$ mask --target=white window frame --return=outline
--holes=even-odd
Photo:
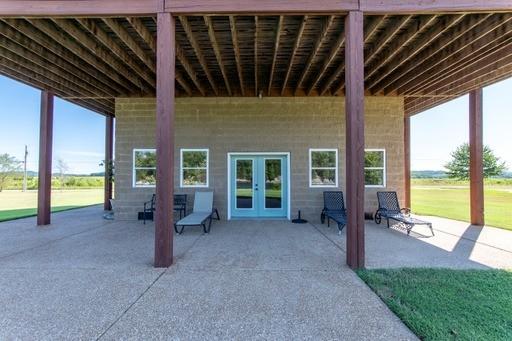
[[[157,186],[155,185],[137,185],[136,182],[136,171],[142,169],[142,170],[146,169],[153,170],[153,168],[156,172],[156,164],[155,167],[136,167],[135,164],[135,156],[137,152],[155,152],[156,154],[156,149],[133,149],[132,162],[132,187],[135,188],[154,188]]]
[[[364,167],[364,171],[369,170],[382,170],[383,172],[383,185],[365,185],[366,188],[384,188],[386,187],[387,179],[387,164],[386,159],[387,161],[386,154],[386,150],[381,148],[379,149],[365,149],[365,153],[368,152],[382,152],[383,154],[383,167]]]
[[[338,148],[309,148],[309,171],[308,175],[309,179],[309,188],[338,188]],[[312,183],[312,169],[323,169],[330,170],[335,169],[335,185],[317,185]],[[312,152],[335,152],[335,167],[312,167]]]
[[[209,186],[209,149],[207,148],[181,148],[180,151],[180,187],[183,188],[208,188]],[[183,170],[184,172],[183,161],[183,156],[184,152],[206,152],[206,168],[202,167],[188,167],[184,169],[205,169],[206,169],[206,183],[204,186],[203,184],[199,185],[185,185],[183,182]]]

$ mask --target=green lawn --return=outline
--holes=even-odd
[[[2,191],[0,194],[0,221],[9,220],[24,217],[36,215],[37,199],[37,191],[29,191],[25,192],[17,191]],[[54,190],[52,193],[52,211],[55,212],[102,203],[103,199],[103,189],[62,190]]]
[[[422,340],[512,340],[512,272],[500,270],[459,270],[437,269],[393,269],[391,270],[359,270],[358,274],[377,294],[402,321]]]
[[[434,184],[422,185],[413,184],[411,192],[412,204],[412,209],[414,213],[418,214],[438,216],[464,221],[469,221],[469,189],[465,186],[449,186],[441,184]],[[485,193],[485,214],[486,224],[488,225],[512,230],[512,187],[508,186],[486,186]]]

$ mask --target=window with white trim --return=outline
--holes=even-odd
[[[180,168],[180,187],[209,187],[209,149],[181,149]]]
[[[365,149],[365,166],[364,170],[365,176],[365,187],[386,187],[386,155],[384,149]]]
[[[156,184],[156,149],[133,149],[133,187],[154,187]]]
[[[338,187],[338,149],[309,149],[309,165],[310,187]]]

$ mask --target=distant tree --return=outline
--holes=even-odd
[[[67,172],[69,171],[69,167],[65,161],[63,159],[59,158],[57,161],[56,168],[57,168],[60,180],[60,186],[62,190],[65,184],[66,171]]]
[[[445,165],[445,167],[448,171],[447,173],[450,178],[455,178],[461,180],[465,180],[469,179],[470,153],[469,143],[464,143],[458,147],[455,151],[451,153],[452,160]],[[484,178],[487,178],[501,175],[506,169],[506,163],[501,161],[499,157],[495,156],[492,150],[488,146],[484,146],[483,155],[483,168]]]
[[[15,157],[10,155],[6,153],[7,154],[0,154],[0,193],[6,185],[9,178],[10,177],[20,170],[20,163]]]

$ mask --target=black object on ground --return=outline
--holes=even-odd
[[[301,212],[299,209],[298,213],[298,217],[297,219],[293,219],[292,222],[293,223],[299,224],[303,224],[309,222],[306,220],[301,218]]]

